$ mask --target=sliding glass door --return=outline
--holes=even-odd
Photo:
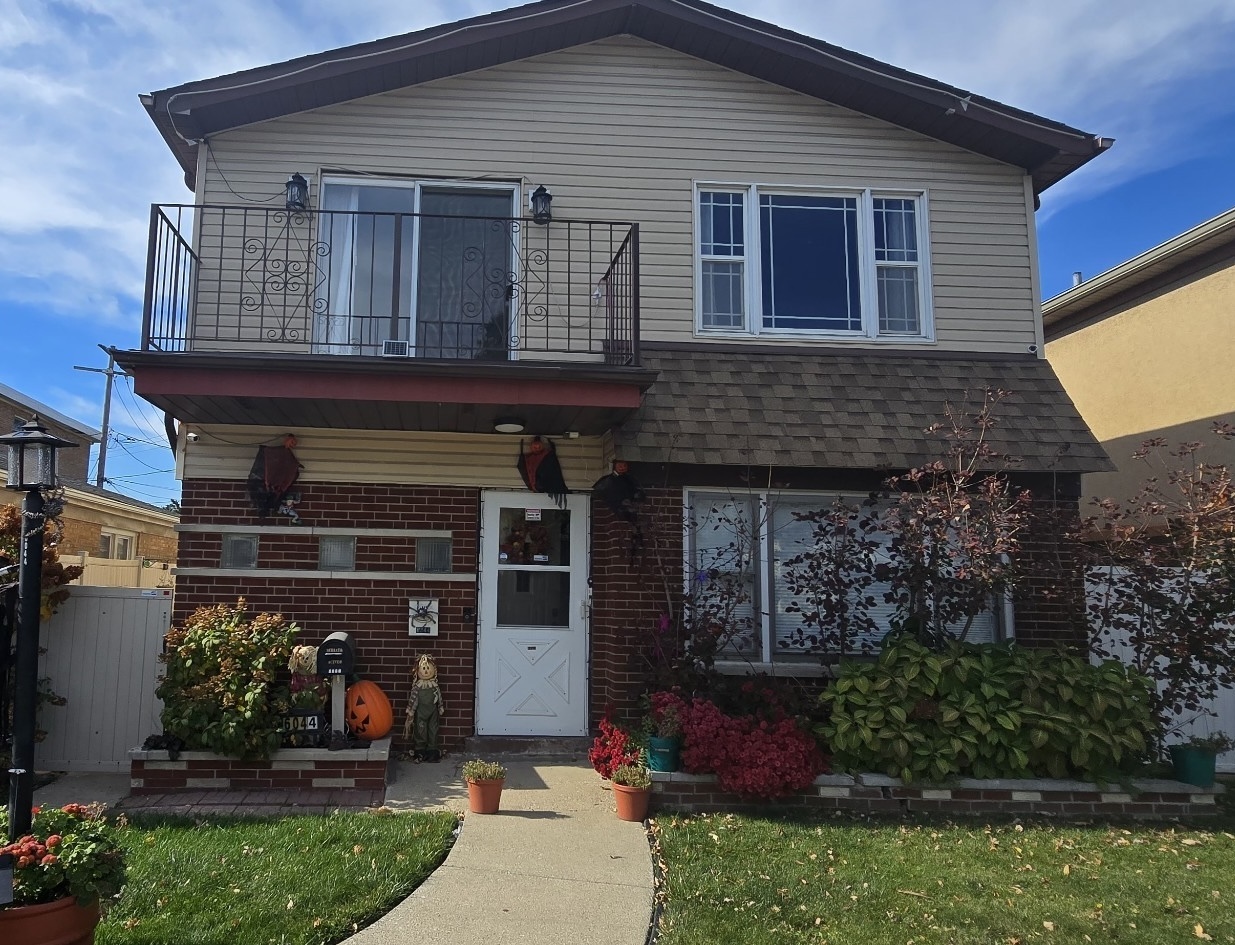
[[[390,348],[385,342],[406,342],[408,353],[419,357],[458,359],[508,359],[512,345],[512,310],[517,231],[513,221],[516,187],[327,178],[322,185],[319,266],[324,272],[315,301],[314,351],[323,354],[377,355]]]

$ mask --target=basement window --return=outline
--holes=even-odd
[[[447,573],[452,570],[452,538],[423,537],[416,540],[416,569],[421,572]]]
[[[257,568],[258,548],[258,536],[252,535],[238,535],[232,534],[223,536],[221,563],[221,568],[234,569],[253,569]]]
[[[329,571],[355,570],[356,563],[356,538],[352,536],[326,536],[319,539],[319,569]]]

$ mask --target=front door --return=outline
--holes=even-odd
[[[530,493],[485,492],[483,497],[481,528],[480,617],[478,647],[477,731],[479,735],[578,736],[587,735],[587,644],[588,496],[569,495],[562,510],[547,496]]]

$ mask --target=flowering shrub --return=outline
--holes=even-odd
[[[776,709],[766,709],[759,715],[730,716],[706,699],[696,698],[684,714],[684,741],[682,759],[684,770],[693,773],[715,773],[723,790],[749,796],[772,798],[806,788],[827,767],[813,737],[799,727],[794,718]]]
[[[14,906],[43,904],[73,895],[81,905],[114,897],[125,883],[124,855],[116,838],[116,831],[103,817],[104,805],[69,804],[61,808],[35,809],[31,832],[0,848],[0,855],[9,854],[13,859]],[[8,824],[7,810],[0,810],[0,832],[7,836]]]
[[[600,722],[600,733],[595,739],[589,753],[589,761],[602,778],[610,779],[617,768],[626,765],[638,765],[641,759],[641,751],[633,742],[629,733],[614,723],[607,714]]]

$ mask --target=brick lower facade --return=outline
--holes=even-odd
[[[1220,789],[1204,789],[1173,781],[1138,781],[1129,793],[1118,787],[1071,781],[1035,780],[984,780],[964,779],[949,787],[909,786],[898,779],[876,774],[819,776],[811,787],[772,802],[747,799],[721,791],[714,775],[652,772],[653,784],[652,807],[653,811],[706,812],[768,811],[771,805],[789,810],[889,815],[929,813],[988,817],[994,815],[1027,815],[1085,819],[1090,818],[1164,820],[1173,818],[1213,816],[1218,813],[1216,798]]]
[[[450,533],[452,544],[452,579],[368,576],[374,572],[415,573],[416,541],[414,535],[356,534],[356,571],[334,573],[327,579],[318,573],[318,539],[310,533],[259,532],[258,569],[251,573],[197,574],[192,569],[220,569],[226,528],[259,526],[243,481],[192,478],[184,482],[179,567],[174,619],[179,623],[199,607],[246,598],[251,613],[278,612],[302,626],[304,642],[317,643],[336,630],[353,634],[357,674],[378,684],[391,700],[395,712],[394,746],[403,750],[402,721],[411,687],[413,661],[424,652],[435,656],[445,705],[441,733],[443,747],[454,748],[474,733],[477,667],[479,519],[482,491],[473,487],[310,482],[297,484],[302,497],[297,509],[307,526],[345,529],[426,530]],[[667,484],[646,490],[637,530],[597,500],[592,502],[589,724],[594,727],[610,706],[621,716],[636,713],[638,698],[655,680],[655,642],[661,617],[680,603],[683,553],[682,487],[662,471],[644,469],[638,475],[645,484],[658,474]],[[1030,646],[1078,641],[1072,612],[1057,599],[1026,588],[1016,601],[1016,639]],[[439,599],[438,637],[409,637],[407,601],[414,598]],[[718,470],[669,470],[687,483],[706,476],[708,488],[726,488]],[[848,474],[831,487],[851,492],[878,480]],[[1055,547],[1044,539],[1034,549],[1045,562]],[[1075,499],[1059,498],[1055,506],[1075,515]],[[746,489],[735,471],[728,471],[728,488]],[[824,491],[830,481],[814,479],[801,486]],[[271,518],[265,525],[287,526],[287,519]]]

